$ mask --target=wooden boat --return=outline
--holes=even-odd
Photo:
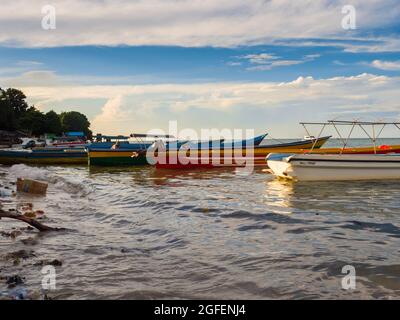
[[[124,136],[120,135],[114,136],[104,136],[99,134],[95,137],[95,141],[87,145],[87,149],[89,150],[94,149],[98,150],[101,149],[111,149],[113,145],[117,144],[121,147],[120,148],[132,150],[136,150],[144,148],[148,148],[153,142],[149,142],[145,143],[143,142],[133,143],[129,142],[130,136]]]
[[[134,151],[146,149],[150,147],[155,141],[155,139],[164,138],[164,139],[175,138],[170,135],[153,135],[147,134],[133,133],[128,136],[119,135],[113,136],[106,136],[99,134],[95,135],[95,141],[91,143],[86,146],[88,150],[95,149],[97,150],[102,149],[111,149],[115,144],[121,149],[133,150]],[[149,141],[143,140],[147,138],[153,139]],[[129,141],[132,137],[135,141]],[[179,142],[179,145],[186,142]]]
[[[47,146],[55,148],[67,149],[76,148],[85,148],[87,144],[87,143],[78,137],[68,136],[66,137],[54,137],[51,142],[47,144]]]
[[[301,153],[324,154],[381,154],[396,153],[400,153],[400,145],[380,145],[382,146],[370,147],[362,147],[340,148],[328,148],[301,150],[296,153]]]
[[[269,153],[276,152],[290,152],[295,153],[311,147],[320,148],[331,136],[327,136],[316,139],[295,141],[295,142],[275,144],[271,145],[260,145],[248,148],[227,148],[203,150],[185,150],[161,152],[154,152],[154,156],[148,156],[150,164],[155,164],[157,168],[164,169],[191,169],[196,168],[233,167],[237,167],[250,165],[255,166],[266,166],[265,158]]]
[[[148,164],[146,158],[146,153],[141,150],[118,149],[114,150],[110,149],[88,149],[89,166],[115,166],[138,165],[144,165]]]
[[[385,126],[392,124],[400,129],[400,123],[376,122],[342,121],[331,121],[326,123],[322,123],[323,127],[322,131],[328,125],[333,125],[337,131],[338,125],[348,125],[352,126],[350,133],[347,139],[342,139],[343,143],[343,148],[335,148],[314,150],[313,148],[305,153],[292,155],[288,154],[270,154],[267,158],[267,163],[272,173],[278,177],[298,181],[323,181],[346,180],[389,179],[400,179],[400,145],[390,146],[376,146],[376,141]],[[374,145],[371,147],[346,148],[351,134],[356,126],[361,127],[371,140]],[[372,126],[372,135],[371,137],[365,129],[366,126]],[[376,126],[383,126],[376,137],[375,130]]]
[[[97,148],[98,143],[93,143],[87,148],[88,152],[88,162],[90,166],[115,166],[138,165],[143,165],[147,164],[146,155],[145,151],[154,143],[154,141],[150,142],[143,140],[147,138],[156,139],[164,138],[165,139],[175,138],[170,135],[139,134],[135,133],[128,137],[124,136],[106,136],[108,141],[104,142],[100,142],[100,148]],[[135,138],[137,142],[132,143],[126,139]],[[104,138],[105,136],[101,136],[99,137]]]
[[[141,145],[135,149],[125,148],[125,145],[121,145],[119,149],[99,149],[89,148],[88,153],[89,165],[94,166],[115,166],[138,165],[144,165],[149,164],[146,158],[146,148]],[[173,144],[166,143],[165,148],[167,149],[176,150],[176,146],[177,147],[184,143],[177,142],[179,143]]]
[[[224,149],[229,148],[244,148],[247,146],[257,146],[261,144],[261,143],[268,134],[269,133],[265,133],[265,134],[260,135],[250,139],[239,141],[223,141],[222,146],[221,144],[221,149],[224,148]]]
[[[118,149],[104,149],[88,148],[89,165],[94,166],[114,166],[137,165],[149,164],[147,157],[147,150],[157,150],[162,149],[164,153],[175,152],[175,153],[182,148],[188,149],[193,148],[207,152],[213,149],[214,145],[222,146],[224,142],[224,139],[217,139],[219,140],[203,141],[179,141],[167,142],[157,141],[150,146],[152,147],[146,148],[147,145],[139,145],[139,147],[135,149],[127,148],[125,144],[121,144]],[[265,136],[265,135],[254,137],[255,143],[259,144]],[[253,142],[253,138],[247,141],[234,141],[234,143],[249,143],[249,141]],[[172,136],[160,136],[169,138]]]
[[[277,177],[297,181],[324,181],[363,180],[400,179],[400,154],[305,154],[298,154],[278,159],[272,157],[268,159],[268,166]]]
[[[87,159],[87,153],[84,149],[80,150],[70,149],[63,150],[0,150],[0,164],[17,164],[21,163],[34,164],[44,164],[48,165],[57,164],[86,164],[88,160]]]
[[[203,141],[179,141],[169,142],[165,143],[165,146],[159,144],[151,147],[156,147],[160,150],[165,151],[179,150],[181,147],[185,149],[194,149],[201,150],[220,149],[243,148],[250,145],[254,146],[258,146],[264,139],[268,135],[266,133],[250,139],[244,140],[234,141],[236,140],[228,141],[222,139]],[[159,143],[157,141],[155,144]]]
[[[188,149],[195,148],[202,150],[207,149],[220,148],[223,143],[224,143],[224,139],[216,139],[218,140],[200,141],[179,141],[167,142],[165,143],[161,141],[157,141],[152,145],[149,147],[152,149],[156,148],[159,150],[167,151],[178,150],[182,148]]]

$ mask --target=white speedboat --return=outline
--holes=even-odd
[[[326,127],[333,127],[337,133],[343,144],[343,148],[331,149],[321,149],[315,152],[314,147],[302,154],[289,155],[285,154],[270,154],[266,160],[271,172],[278,177],[298,181],[323,181],[346,180],[377,180],[400,179],[400,154],[398,148],[393,146],[377,146],[377,140],[385,127],[390,125],[400,129],[400,122],[371,122],[354,120],[350,121],[330,120],[324,123],[301,123],[309,136],[311,136],[306,125],[317,125],[322,126],[318,136],[320,136]],[[365,132],[372,142],[372,147],[347,148],[349,140],[355,128],[358,128]],[[346,137],[340,133],[339,127],[350,126],[350,132]],[[372,128],[372,134],[368,133],[366,127]]]
[[[267,157],[267,162],[270,169],[277,177],[298,181],[330,181],[353,180],[375,180],[400,179],[400,155],[396,154],[363,154],[357,155],[335,154],[299,154],[281,157],[277,154],[272,154]]]

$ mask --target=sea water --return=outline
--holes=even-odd
[[[40,234],[34,230],[24,231],[15,238],[0,235],[0,277],[19,275],[24,278],[23,288],[29,293],[42,291],[43,261],[60,260],[63,265],[55,267],[56,287],[47,294],[54,299],[110,299],[205,298],[259,299],[380,298],[400,298],[400,181],[328,182],[295,183],[278,181],[271,175],[258,169],[249,176],[234,169],[197,170],[187,171],[159,170],[150,166],[123,168],[89,168],[85,166],[38,166],[16,165],[0,167],[0,185],[11,188],[18,176],[46,181],[50,184],[45,197],[20,194],[14,197],[6,194],[0,198],[4,210],[31,202],[34,210],[43,210],[45,214],[41,222],[54,227],[65,227],[67,231]],[[24,223],[0,219],[0,232],[9,232],[15,228],[25,227]],[[355,269],[355,288],[343,287],[343,280],[347,275],[345,265]],[[16,261],[9,257],[24,249],[29,255]],[[4,279],[0,281],[0,291],[5,293],[8,289]],[[388,145],[394,141],[383,141]]]

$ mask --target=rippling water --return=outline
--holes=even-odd
[[[49,189],[46,197],[34,197],[27,195],[1,198],[4,208],[15,207],[16,203],[33,202],[34,208],[45,210],[47,225],[67,227],[70,231],[39,234],[35,231],[25,232],[14,240],[0,236],[0,276],[19,274],[25,277],[26,287],[30,292],[40,290],[42,276],[37,262],[44,259],[60,259],[64,264],[57,268],[57,290],[50,293],[52,298],[63,299],[217,298],[251,299],[284,298],[309,299],[328,298],[400,298],[400,181],[380,182],[321,182],[293,183],[277,181],[271,175],[259,170],[249,176],[233,169],[223,169],[188,172],[161,171],[151,167],[90,169],[86,167],[31,167],[23,165],[15,165],[11,167],[0,166],[0,180],[3,187],[11,184],[19,175],[49,181]],[[341,286],[343,265],[352,265],[356,268],[357,281],[355,290],[344,290]],[[16,267],[6,255],[19,250],[33,251],[34,256],[23,260]],[[12,227],[22,227],[21,223],[1,219],[0,231],[10,231]],[[0,280],[0,291],[7,290],[4,280]]]

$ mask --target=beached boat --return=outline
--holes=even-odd
[[[21,163],[34,164],[44,164],[48,165],[57,164],[86,164],[88,160],[87,156],[87,152],[83,149],[79,150],[71,149],[67,149],[63,150],[0,150],[0,164],[17,164]]]
[[[380,134],[385,126],[392,124],[400,129],[400,123],[374,122],[344,121],[329,121],[322,126],[333,125],[336,130],[338,125],[348,125],[352,126],[348,139],[342,139],[344,145],[343,148],[336,148],[336,154],[334,154],[335,148],[324,150],[323,149],[317,150],[311,149],[307,153],[291,155],[285,154],[270,154],[267,158],[267,163],[270,169],[277,177],[298,181],[332,181],[339,180],[400,179],[400,146],[377,146],[376,142]],[[374,147],[354,148],[346,148],[351,134],[356,126],[360,126],[371,139]],[[366,126],[372,126],[373,133],[371,137],[365,129]],[[376,136],[375,126],[383,126]]]
[[[161,152],[154,152],[154,156],[149,156],[151,163],[156,165],[157,168],[164,169],[182,169],[205,168],[224,167],[259,166],[266,166],[265,158],[269,153],[276,152],[290,153],[302,152],[302,150],[309,148],[320,148],[331,136],[328,136],[317,139],[310,139],[278,144],[251,146],[247,148],[227,148],[203,150],[185,150]]]

